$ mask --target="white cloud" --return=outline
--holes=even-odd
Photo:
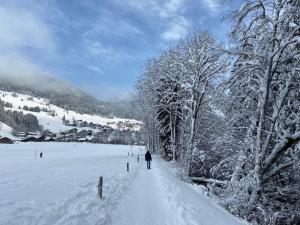
[[[162,18],[166,18],[173,17],[178,15],[178,13],[182,7],[183,3],[184,5],[184,0],[169,0],[164,3],[164,4],[159,7],[160,11],[160,15]]]
[[[212,12],[214,13],[218,12],[220,8],[220,4],[218,0],[203,0],[206,7],[207,8]]]
[[[107,16],[99,18],[95,23],[91,31],[98,35],[100,34],[105,35],[105,34],[110,35],[112,35],[120,37],[125,37],[137,35],[143,35],[143,32],[135,26],[125,21],[118,18],[116,18],[112,15],[108,16]]]
[[[38,76],[41,75],[47,75],[47,72],[32,62],[27,59],[23,56],[19,54],[16,54],[12,53],[10,54],[2,55],[0,58],[0,77],[3,77],[17,80],[21,78],[34,79]]]
[[[94,65],[91,65],[87,66],[88,68],[89,69],[92,71],[96,72],[98,74],[104,74],[104,73],[103,69],[98,66]]]
[[[29,10],[17,8],[0,6],[0,50],[6,49],[10,50],[15,49],[22,47],[29,47],[49,51],[49,52],[54,51],[55,45],[50,31],[48,28],[47,24],[42,21],[39,17]]]
[[[112,55],[113,54],[113,50],[107,47],[104,47],[101,42],[97,41],[93,41],[87,38],[87,39],[84,40],[86,49],[89,54],[95,56],[107,56],[107,57]]]
[[[132,88],[125,88],[125,87],[121,85],[115,84],[108,82],[103,81],[100,83],[96,83],[82,84],[81,88],[82,88],[87,92],[92,95],[102,100],[110,100],[118,98],[118,100],[127,98],[131,89]]]
[[[163,42],[168,41],[172,41],[177,40],[186,35],[190,26],[188,19],[184,16],[184,12],[186,0],[132,0],[128,1],[118,0],[111,0],[114,4],[116,6],[120,8],[129,8],[138,14],[144,16],[142,17],[152,25],[159,27],[159,29],[163,29],[160,35]],[[120,22],[118,17],[117,23],[112,15],[106,14],[103,15],[103,11],[101,16],[104,17],[100,23],[96,22],[99,24],[98,30],[104,35],[108,33],[115,35],[122,35],[125,37],[137,35],[146,35],[142,31],[128,23]]]
[[[24,49],[28,48],[40,51],[40,54],[56,57],[55,48],[55,43],[51,31],[45,22],[32,10],[26,9],[20,6],[19,7],[10,5],[0,5],[0,76],[13,79],[28,78],[35,79],[37,75],[46,75],[47,72],[31,60],[25,53]]]
[[[118,49],[102,44],[102,42],[101,41],[91,37],[85,37],[83,40],[82,47],[84,50],[84,56],[89,59],[94,59],[98,58],[100,60],[99,64],[104,65],[117,63],[115,62],[119,61],[123,61],[125,60],[130,61],[134,59],[135,58],[123,49],[120,48]],[[90,69],[99,73],[100,73],[100,69],[102,74],[104,70],[100,68],[96,70],[96,67],[89,67],[89,69]]]
[[[166,41],[175,41],[180,39],[187,35],[188,31],[190,27],[190,22],[186,19],[183,17],[179,17],[177,21],[172,23],[171,24],[168,30],[163,33],[162,34],[162,38]]]
[[[175,16],[182,7],[184,4],[185,0],[132,0],[128,1],[118,0],[113,0],[115,3],[121,6],[128,6],[142,13],[146,16],[150,15],[151,16],[157,16],[157,15],[162,18],[167,18]],[[126,4],[123,3],[126,2]]]

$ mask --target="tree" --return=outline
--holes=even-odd
[[[232,163],[233,171],[227,191],[224,196],[232,196],[226,200],[232,211],[251,220],[257,221],[261,224],[281,224],[293,221],[298,213],[293,206],[288,203],[296,200],[291,193],[296,195],[294,187],[299,184],[293,182],[287,177],[281,180],[281,176],[290,176],[295,170],[295,155],[300,138],[299,116],[299,86],[300,82],[299,69],[299,40],[300,28],[298,12],[300,5],[298,1],[247,1],[234,15],[234,24],[232,32],[232,37],[236,44],[235,49],[230,50],[229,53],[236,56],[228,86],[228,108],[226,114],[227,118],[231,121],[229,133],[231,144],[231,151],[237,155],[236,163]]]
[[[190,36],[173,48],[167,50],[159,57],[149,61],[145,68],[143,75],[139,80],[137,87],[143,111],[144,118],[142,118],[148,131],[153,131],[158,130],[159,136],[159,141],[154,143],[159,144],[163,150],[165,156],[172,155],[173,161],[177,160],[183,165],[186,170],[186,174],[190,175],[190,166],[197,150],[195,142],[196,128],[199,131],[200,114],[207,110],[209,103],[214,79],[226,69],[227,65],[226,61],[222,56],[220,46],[208,32],[195,32]],[[149,134],[148,139],[150,143],[155,135]],[[148,127],[151,123],[151,129]]]

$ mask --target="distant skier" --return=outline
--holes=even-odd
[[[139,154],[137,157],[137,163],[139,163]]]
[[[151,163],[152,159],[151,155],[149,151],[147,151],[145,155],[145,159],[147,162],[147,169],[151,169]]]
[[[41,151],[40,153],[40,158],[44,157],[43,156],[43,153]]]

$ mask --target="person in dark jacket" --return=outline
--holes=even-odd
[[[147,162],[147,169],[151,169],[151,163],[152,159],[151,155],[149,151],[147,151],[145,155],[145,159]]]

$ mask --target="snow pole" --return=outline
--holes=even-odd
[[[127,162],[127,172],[129,172],[129,162]]]
[[[103,176],[101,176],[99,177],[98,190],[98,194],[101,199],[102,199],[102,191],[103,187],[102,189],[103,185]]]

